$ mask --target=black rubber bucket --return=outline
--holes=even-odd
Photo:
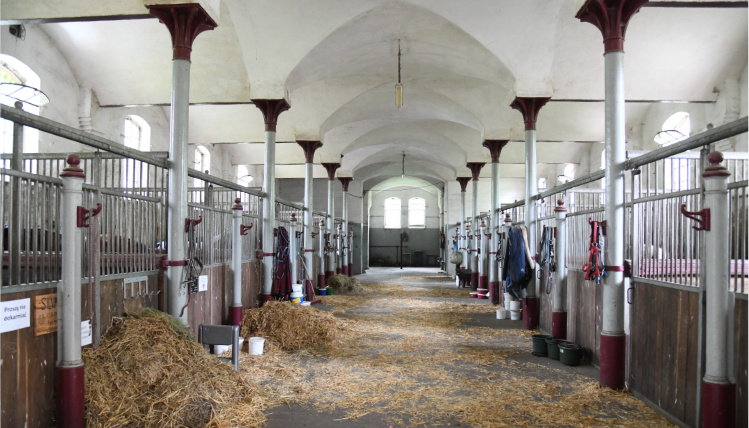
[[[536,334],[532,336],[533,344],[533,350],[532,355],[538,356],[547,357],[547,348],[546,339],[553,337],[549,335]]]
[[[549,359],[559,360],[560,356],[559,351],[559,344],[560,340],[553,338],[548,338],[545,340],[547,347],[547,354]]]
[[[562,363],[571,366],[578,366],[582,357],[582,346],[571,342],[563,342],[559,344],[559,358]]]

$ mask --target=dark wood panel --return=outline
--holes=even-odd
[[[56,332],[40,336],[34,336],[33,319],[31,327],[2,334],[0,354],[3,363],[0,367],[0,399],[2,403],[2,410],[0,418],[0,426],[16,427],[14,426],[43,427],[53,426],[56,352]],[[2,301],[30,298],[33,302],[34,296],[55,293],[54,288],[29,292],[15,293],[2,295]]]
[[[547,272],[544,269],[541,276],[539,290],[540,288],[539,329],[547,334],[551,334],[552,330],[553,294],[553,288],[550,294],[546,294],[545,288]]]
[[[749,364],[747,357],[747,349],[749,349],[749,344],[747,340],[748,325],[747,306],[747,300],[736,300],[735,320],[736,324],[735,335],[735,355],[737,389],[736,393],[737,399],[736,410],[737,408],[737,427],[745,427],[749,426],[749,411],[748,407],[749,399],[747,387],[747,372]]]
[[[630,350],[631,371],[629,383],[631,389],[638,392],[675,418],[693,426],[695,418],[697,379],[697,360],[699,352],[696,346],[697,339],[698,297],[697,293],[640,283],[636,283],[631,321]]]

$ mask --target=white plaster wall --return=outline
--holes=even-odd
[[[277,179],[276,184],[277,196],[287,201],[302,204],[304,200],[304,179]],[[360,182],[354,180],[349,184],[348,203],[348,210],[349,222],[362,223],[362,187]],[[313,179],[313,211],[327,212],[328,184],[329,179]],[[342,188],[340,182],[336,179],[333,184],[334,204],[334,213],[335,217],[340,218],[342,213]]]
[[[157,152],[168,152],[169,148],[169,118],[160,107],[136,107],[132,108],[116,107],[110,107],[102,108],[95,104],[92,110],[92,125],[94,133],[118,143],[124,144],[124,122],[126,117],[130,115],[136,115],[142,118],[150,127],[150,138],[148,151]]]
[[[372,191],[372,203],[370,211],[369,223],[371,230],[380,229],[384,229],[384,203],[387,198],[394,197],[400,198],[401,202],[401,224],[404,229],[408,228],[408,202],[410,198],[419,197],[425,199],[426,209],[426,229],[433,229],[440,228],[439,220],[440,210],[438,204],[438,195],[422,189],[408,188],[393,188],[382,191]]]
[[[50,102],[42,108],[39,115],[78,128],[78,110],[79,84],[67,61],[44,31],[40,25],[25,25],[26,34],[23,40],[17,38],[9,34],[7,27],[3,26],[0,35],[0,49],[2,53],[10,55],[21,61],[33,70],[40,78],[40,89],[49,97]],[[60,152],[64,153],[83,150],[80,145],[61,138],[52,136],[41,132],[39,138],[39,152]]]

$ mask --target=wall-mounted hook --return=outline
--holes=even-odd
[[[240,235],[247,235],[247,234],[252,227],[253,227],[254,223],[252,223],[248,226],[242,225],[240,223]]]
[[[84,207],[80,206],[77,207],[77,227],[90,227],[90,218],[94,217],[100,213],[102,209],[102,204],[97,202],[97,207],[93,209],[88,209]]]
[[[698,211],[691,212],[686,210],[686,204],[682,204],[680,210],[681,214],[697,222],[698,224],[697,226],[693,226],[693,229],[699,231],[710,231],[710,225],[711,221],[710,214],[710,209],[708,208]]]
[[[203,218],[202,216],[199,216],[198,220],[194,220],[187,218],[185,220],[185,233],[189,232],[190,227],[194,228],[196,226],[202,222]]]

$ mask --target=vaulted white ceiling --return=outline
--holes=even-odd
[[[318,139],[324,142],[314,161],[341,159],[342,170],[351,171],[366,188],[403,185],[400,178],[403,153],[415,184],[437,184],[467,174],[466,161],[489,161],[489,152],[481,146],[484,139],[512,139],[500,158],[505,178],[522,172],[524,127],[521,114],[508,106],[515,96],[549,96],[553,99],[539,112],[538,127],[540,174],[565,162],[578,162],[587,146],[604,140],[604,66],[602,37],[596,28],[575,18],[575,0],[223,0],[218,3],[219,27],[197,37],[192,54],[191,96],[190,125],[190,143],[223,143],[235,164],[262,164],[263,118],[251,99],[286,97],[292,108],[278,119],[278,142]],[[169,105],[171,85],[171,44],[167,28],[149,16],[141,0],[106,2],[95,0],[64,0],[30,3],[26,0],[2,0],[4,22],[39,22],[66,57],[79,82],[93,88],[102,106]],[[651,103],[662,101],[709,102],[716,100],[714,88],[729,76],[739,75],[747,64],[747,14],[745,8],[720,8],[670,7],[677,3],[660,1],[645,7],[633,18],[627,32],[625,70],[628,129],[638,127]],[[277,163],[285,167],[283,176],[303,176],[301,147],[280,144]],[[394,85],[397,80],[398,39],[401,44],[404,106],[398,110],[394,103]]]

